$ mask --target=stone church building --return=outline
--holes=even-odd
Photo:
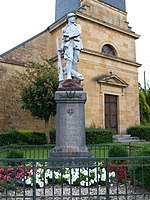
[[[55,40],[58,35],[60,42],[61,40],[61,30],[66,24],[66,15],[70,12],[75,12],[77,16],[77,23],[81,24],[82,30],[81,38],[84,47],[81,52],[77,70],[80,73],[84,75],[85,79],[82,83],[85,91],[87,92],[87,101],[85,105],[86,127],[93,126],[100,127],[113,128],[117,134],[122,134],[126,133],[126,129],[131,126],[140,125],[139,108],[138,79],[138,68],[141,65],[136,62],[136,53],[135,40],[140,37],[129,27],[127,20],[127,14],[125,4],[125,0],[56,0],[56,11],[55,22],[42,32],[10,50],[2,54],[0,58],[0,129],[16,128],[40,131],[44,131],[44,122],[33,118],[29,111],[23,111],[17,101],[17,94],[10,81],[13,74],[15,74],[16,70],[23,71],[25,70],[26,63],[29,61],[41,61],[43,57],[48,58],[53,58],[57,64],[57,54]],[[55,122],[55,119],[50,119],[50,127],[54,126]]]

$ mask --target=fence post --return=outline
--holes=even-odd
[[[110,200],[110,196],[109,198],[110,193],[110,189],[109,176],[109,163],[107,158],[106,160],[106,200]]]
[[[129,156],[131,156],[132,147],[130,141],[129,144]]]
[[[33,200],[36,200],[36,162],[34,159],[32,164],[33,166]]]

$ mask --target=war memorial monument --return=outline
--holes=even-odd
[[[55,94],[55,99],[57,104],[56,127],[56,146],[52,150],[51,157],[91,157],[91,154],[86,145],[85,130],[85,114],[84,107],[86,100],[87,96],[82,87],[80,82],[84,80],[84,76],[76,71],[77,62],[79,61],[80,52],[83,47],[81,39],[80,41],[81,28],[80,24],[75,23],[76,19],[76,15],[73,13],[69,13],[67,16],[67,24],[62,30],[62,44],[60,48],[59,47],[58,41],[56,38],[56,42],[58,53],[58,58],[59,84],[58,90]],[[66,66],[62,70],[61,56],[61,52],[65,53],[63,54],[66,61]]]

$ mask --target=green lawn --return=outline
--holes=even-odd
[[[112,145],[116,145],[126,146],[126,147],[128,151],[129,157],[130,155],[132,156],[137,149],[138,147],[149,146],[150,146],[150,144],[149,143],[143,144],[137,143],[139,144],[132,144],[132,148],[128,149],[129,143],[112,143],[110,144],[102,144],[101,146],[95,145],[90,145],[88,146],[91,152],[93,157],[99,157],[103,158],[104,157],[108,157],[108,153],[109,149]],[[36,146],[32,147],[32,146],[24,148],[22,145],[21,148],[18,149],[18,151],[22,151],[24,156],[24,158],[28,158],[45,159],[49,157],[51,149],[55,146],[47,147]],[[7,156],[9,149],[4,149],[0,151],[0,158],[7,158]],[[17,149],[11,147],[11,150]]]
[[[22,149],[19,151],[23,152],[24,158],[33,158],[40,159],[44,159],[48,158],[50,153],[51,149],[46,148],[42,149],[37,149],[33,148],[35,149]],[[7,155],[9,150],[5,150],[7,151],[0,152],[0,158],[7,158]],[[13,150],[15,149],[10,149]]]

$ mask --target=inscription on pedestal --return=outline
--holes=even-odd
[[[81,98],[82,96],[82,94],[78,94],[77,92],[73,91],[68,91],[70,92],[66,91],[64,94],[60,94],[60,98]]]
[[[72,109],[68,109],[67,112],[69,116],[72,116],[74,112],[74,110]]]
[[[56,146],[52,151],[51,156],[56,157],[91,157],[91,154],[86,146],[85,131],[85,120],[84,105],[86,101],[86,93],[82,91],[69,92],[63,91],[57,91],[55,95],[55,97],[57,105],[56,128]]]

